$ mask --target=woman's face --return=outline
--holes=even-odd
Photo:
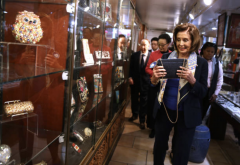
[[[167,43],[166,39],[159,39],[158,44],[160,52],[166,52],[168,49],[169,44]]]
[[[186,54],[190,54],[191,45],[192,43],[190,33],[189,35],[188,31],[182,31],[184,32],[179,32],[177,33],[176,42],[177,47],[179,54],[185,55]]]
[[[211,60],[213,58],[215,51],[214,47],[208,47],[204,49],[203,52],[203,57],[207,60]]]

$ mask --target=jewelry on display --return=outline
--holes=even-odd
[[[102,79],[102,74],[95,74],[93,75],[94,79],[94,92],[97,93],[102,93],[103,92]]]
[[[75,122],[77,122],[82,116],[87,104],[87,102],[83,103],[82,103],[79,108],[78,112],[75,119]]]
[[[74,143],[72,143],[73,148],[79,153],[81,153],[81,149],[78,147],[79,146]]]
[[[8,163],[9,160],[11,156],[11,150],[9,146],[4,144],[3,144],[1,145],[0,146],[0,162],[3,162],[4,164]]]
[[[31,101],[18,102],[20,101],[18,100],[14,100],[16,101],[10,101],[6,102],[5,101],[6,105],[4,105],[4,110],[6,115],[9,116],[25,113],[29,113],[33,112],[34,108],[34,107]],[[9,104],[10,103],[12,104]]]
[[[35,44],[40,41],[43,36],[43,32],[41,26],[41,22],[38,15],[34,14],[33,12],[29,12],[25,10],[23,11],[18,13],[16,17],[15,24],[13,24],[12,32],[16,40],[22,43],[31,43]]]
[[[103,125],[102,121],[97,120],[99,121],[94,121],[93,123],[96,128],[97,129],[99,129],[105,126]]]
[[[79,131],[73,130],[73,133],[76,138],[81,142],[83,142],[84,141],[84,137],[78,132]]]
[[[86,127],[84,130],[84,132],[85,136],[90,137],[92,134],[92,130],[90,128]]]
[[[79,77],[81,78],[77,79],[77,84],[80,98],[81,102],[86,102],[88,100],[88,96],[89,92],[87,86],[87,84],[85,76],[83,77]]]

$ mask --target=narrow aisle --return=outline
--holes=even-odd
[[[126,107],[125,120],[125,127],[122,135],[118,143],[111,160],[109,164],[110,165],[153,165],[153,153],[154,137],[153,139],[149,138],[150,129],[141,130],[139,127],[139,122],[140,121],[136,120],[132,123],[127,120],[131,117],[131,109],[130,102],[127,108]],[[170,151],[171,150],[167,151],[167,155],[165,161],[165,165],[171,165],[169,156],[170,152]],[[188,165],[210,165],[206,158],[203,163],[199,164],[189,162]],[[172,132],[169,139],[169,148],[171,148],[172,134]]]

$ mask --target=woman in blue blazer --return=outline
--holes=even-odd
[[[207,61],[196,54],[200,45],[200,39],[199,32],[195,25],[188,23],[179,25],[174,29],[173,38],[176,51],[163,55],[162,59],[185,59],[186,63],[185,67],[180,67],[177,73],[178,79],[163,79],[167,72],[162,66],[155,66],[153,69],[153,74],[151,81],[152,87],[159,93],[155,103],[153,115],[156,119],[155,130],[156,132],[154,148],[154,165],[163,165],[166,154],[166,150],[168,149],[168,144],[169,134],[174,126],[174,134],[173,157],[172,161],[173,165],[187,165],[191,146],[196,126],[200,125],[202,121],[201,112],[201,99],[204,98],[207,92],[207,87],[208,65]]]

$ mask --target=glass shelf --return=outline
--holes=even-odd
[[[78,9],[80,11],[77,11],[81,13],[82,12],[89,14],[86,16],[91,16],[91,17],[96,19],[102,22],[103,24],[104,20],[99,16],[99,17],[89,12],[89,10],[87,11],[85,11],[85,9],[79,6]],[[94,23],[95,22],[89,21],[90,22]],[[85,19],[87,19],[86,17]],[[93,24],[92,23],[92,25],[93,25]]]
[[[85,66],[75,67],[74,70],[77,70],[90,67],[103,65],[106,64],[112,63],[112,61],[106,62],[102,62],[99,61],[95,64],[89,64]],[[100,64],[98,63],[100,62]]]
[[[1,124],[14,121],[19,120],[20,120],[33,117],[38,117],[38,115],[34,113],[30,113],[26,114],[13,117],[10,116],[8,117],[4,115],[0,115],[0,124]]]
[[[9,80],[8,81],[3,79],[2,85],[3,83],[3,85],[6,84],[15,82],[19,81],[19,84],[21,80],[22,81],[34,78],[45,76],[54,74],[61,73],[66,71],[68,70],[61,70],[59,71],[54,71],[49,73],[36,75],[36,76],[23,77],[13,78],[8,78]],[[39,69],[43,69],[44,70],[43,68],[39,67]]]

